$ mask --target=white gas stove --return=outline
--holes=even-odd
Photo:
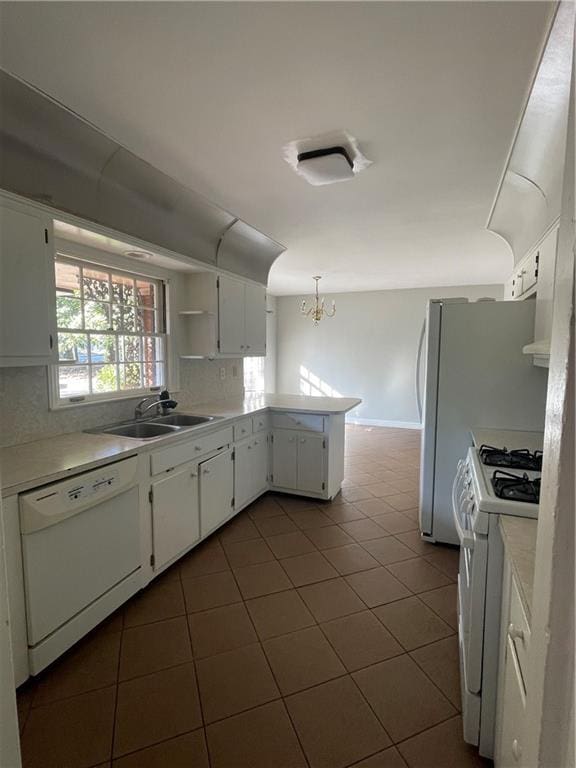
[[[498,649],[503,559],[503,548],[498,526],[498,518],[501,514],[538,518],[541,451],[508,451],[502,446],[470,447],[466,458],[458,463],[452,491],[452,511],[460,542],[460,559],[458,583],[458,607],[462,704],[464,737],[467,742],[478,746],[482,756],[493,757],[498,661]]]

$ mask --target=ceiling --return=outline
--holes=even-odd
[[[508,245],[485,226],[551,18],[552,4],[536,2],[166,3],[1,2],[0,7],[0,65],[61,101],[138,155],[287,246],[271,269],[269,287],[276,294],[310,293],[314,274],[321,274],[326,292],[504,282],[514,262]],[[282,146],[291,140],[339,129],[350,131],[373,164],[353,180],[328,186],[310,187],[283,159]]]

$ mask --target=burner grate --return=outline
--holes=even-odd
[[[500,470],[496,470],[493,474],[491,482],[495,493],[499,498],[514,501],[518,501],[532,503],[539,503],[540,491],[540,479],[538,478],[531,480],[525,472],[522,476],[510,473]]]
[[[479,453],[482,463],[486,465],[493,466],[536,471],[541,471],[542,465],[542,451],[536,451],[532,452],[527,449],[518,449],[510,451],[505,447],[499,448],[484,444],[480,446]]]

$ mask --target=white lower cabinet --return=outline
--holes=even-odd
[[[235,449],[234,475],[235,481],[235,508],[240,509],[266,489],[268,480],[268,443],[266,434],[259,434],[236,444]]]
[[[526,716],[526,690],[525,685],[528,650],[530,639],[530,628],[520,600],[518,588],[508,560],[505,560],[503,583],[501,625],[501,635],[495,749],[495,768],[528,768],[523,760],[523,744],[525,740]]]
[[[196,542],[200,537],[198,481],[198,463],[190,463],[167,472],[165,476],[152,484],[151,489],[153,536],[154,570],[158,570]]]
[[[326,440],[322,435],[286,429],[273,430],[272,439],[272,483],[274,487],[301,492],[308,492],[321,495],[325,487],[325,468]]]
[[[201,536],[204,537],[216,528],[223,522],[230,517],[234,509],[234,468],[232,450],[229,449],[199,464],[200,502],[200,522]]]

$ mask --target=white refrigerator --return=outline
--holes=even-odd
[[[422,408],[422,426],[419,523],[422,536],[427,540],[455,544],[459,542],[452,518],[451,491],[458,460],[464,458],[471,443],[469,429],[480,427],[539,431],[544,429],[547,369],[534,366],[531,355],[524,355],[521,348],[533,340],[535,301],[473,301],[461,298],[429,300],[421,345],[418,353],[417,380],[418,398]],[[421,397],[419,382],[422,361],[425,365],[424,380]]]

